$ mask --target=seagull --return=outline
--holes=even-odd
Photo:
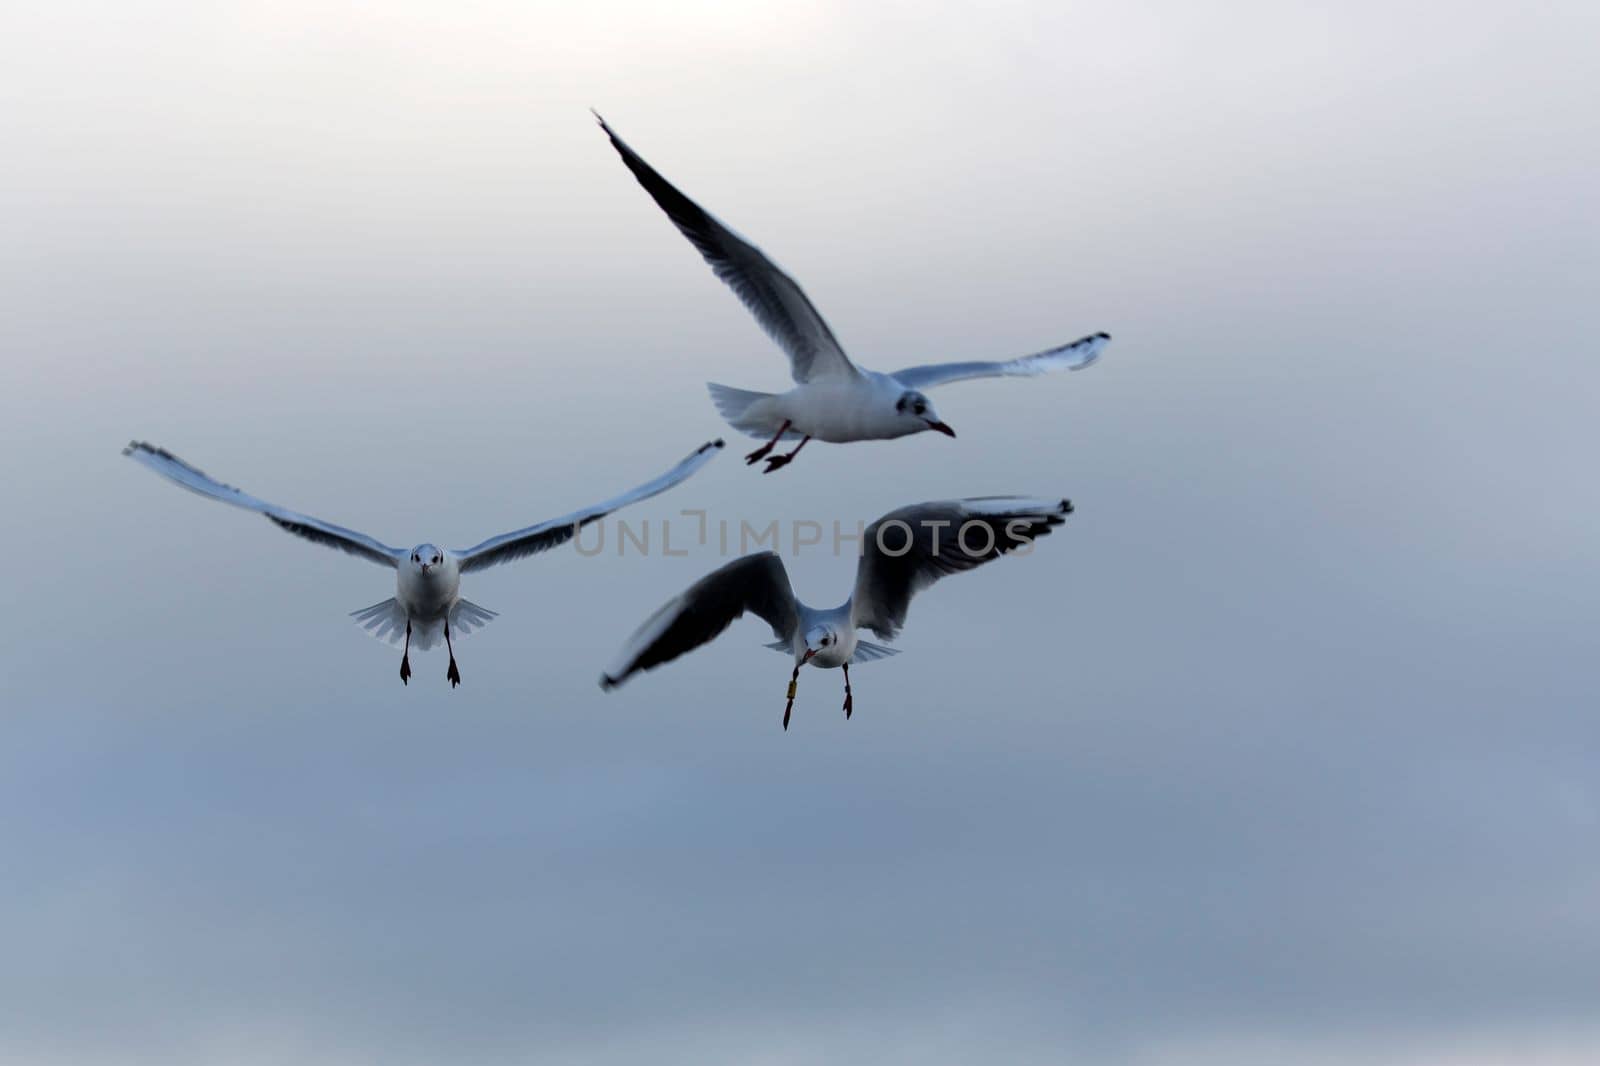
[[[795,388],[780,394],[751,391],[710,383],[708,387],[719,413],[734,429],[767,442],[744,457],[748,465],[766,459],[766,474],[789,464],[812,438],[834,443],[895,438],[930,430],[955,437],[923,390],[972,377],[1033,376],[1057,369],[1079,370],[1093,364],[1111,337],[1102,331],[1064,345],[1009,360],[956,362],[916,366],[886,375],[854,365],[799,285],[761,252],[680,192],[633,150],[595,113],[597,119],[627,168],[788,357]],[[781,441],[800,441],[788,453],[771,454]]]
[[[709,461],[725,444],[719,439],[701,446],[665,474],[603,502],[530,527],[493,537],[465,550],[449,550],[424,542],[408,550],[389,546],[367,535],[274,505],[217,481],[166,450],[142,441],[131,442],[122,453],[192,492],[260,513],[288,532],[396,570],[396,596],[351,614],[372,635],[393,645],[405,638],[399,678],[407,685],[411,674],[409,651],[414,639],[420,651],[436,646],[440,629],[450,654],[447,677],[453,689],[462,681],[453,652],[452,633],[460,637],[484,626],[498,614],[460,597],[460,575],[554,548],[575,537],[579,528],[623,507],[651,498],[683,482]]]
[[[788,728],[801,667],[843,668],[845,718],[854,710],[848,666],[897,654],[898,650],[858,638],[856,630],[865,627],[884,640],[893,640],[903,626],[913,594],[949,574],[966,571],[1046,536],[1073,511],[1070,501],[998,496],[920,503],[886,513],[864,531],[853,594],[840,606],[826,610],[810,607],[795,598],[781,557],[770,551],[744,556],[710,573],[652,614],[625,644],[599,681],[603,690],[612,691],[636,673],[650,670],[711,641],[748,610],[766,621],[777,640],[765,647],[791,655],[794,662],[782,722]]]

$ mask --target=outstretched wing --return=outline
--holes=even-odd
[[[622,648],[600,679],[602,689],[616,688],[634,674],[672,660],[714,639],[747,611],[757,614],[770,625],[776,638],[791,638],[798,623],[798,610],[784,566],[775,552],[764,552],[737,559],[706,576],[651,615]]]
[[[849,377],[858,374],[823,319],[796,282],[755,247],[734,233],[673,186],[637,154],[596,114],[597,119],[627,167],[682,233],[694,245],[719,278],[729,285],[769,336],[790,356],[792,378],[799,384],[831,377]]]
[[[724,442],[719,439],[703,445],[665,474],[611,499],[546,522],[489,539],[473,547],[455,552],[462,572],[473,571],[517,559],[558,546],[573,538],[581,527],[625,506],[642,501],[666,491],[690,477],[724,447]]]
[[[331,547],[391,567],[396,567],[405,554],[404,550],[386,545],[367,535],[274,505],[217,481],[164,449],[141,441],[133,441],[123,450],[123,454],[189,490],[220,501],[261,513],[283,529],[316,543]]]
[[[970,378],[1005,376],[1034,376],[1055,370],[1081,370],[1092,364],[1110,339],[1110,334],[1100,332],[1065,345],[1006,361],[980,362],[959,362],[918,366],[895,372],[892,376],[907,388],[922,389]]]
[[[870,525],[863,535],[863,553],[852,598],[852,618],[856,625],[869,628],[882,639],[893,639],[904,624],[912,595],[947,575],[967,571],[1049,534],[1073,510],[1069,501],[1011,497],[982,497],[914,505],[893,511]]]

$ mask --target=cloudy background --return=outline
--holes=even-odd
[[[0,1061],[38,1063],[473,1062],[1580,1063],[1600,1059],[1600,715],[1596,715],[1600,276],[1595,6],[1392,3],[526,4],[475,2],[12,5],[0,34],[0,408],[6,610],[0,625]],[[748,620],[711,647],[605,697],[595,676],[642,616],[719,560],[709,547],[678,558],[557,553],[471,577],[465,592],[503,616],[461,647],[464,687],[450,691],[437,653],[401,688],[395,655],[344,616],[391,593],[389,574],[171,488],[117,455],[129,437],[147,438],[260,495],[399,543],[467,544],[631,486],[722,431],[702,382],[780,389],[784,362],[622,168],[585,110],[594,105],[656,166],[796,273],[850,351],[871,367],[1024,353],[1104,328],[1117,340],[1089,373],[955,386],[937,398],[961,437],[811,449],[781,476],[757,477],[731,456],[627,517],[656,525],[693,506],[726,520],[854,522],[921,498],[1006,492],[1070,495],[1079,512],[1034,554],[944,583],[916,603],[897,658],[857,672],[855,720],[842,719],[837,673],[804,676],[791,732],[778,730],[787,669]],[[789,562],[799,591],[817,603],[843,599],[852,563],[814,549]]]

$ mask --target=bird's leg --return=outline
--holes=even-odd
[[[409,662],[409,642],[411,635],[411,623],[408,617],[405,635],[405,643],[402,660],[400,667],[400,676],[403,684],[408,684],[411,673]]]
[[[771,441],[745,456],[746,465],[753,464],[765,457],[772,451],[784,434],[791,427],[791,422],[786,419]]]
[[[851,716],[853,706],[851,690],[848,671],[848,662],[843,665],[845,689],[845,695],[843,707],[843,711],[847,721]]]
[[[790,463],[804,446],[812,438],[806,435],[793,451],[783,455],[771,456],[767,458],[767,467],[764,473],[770,473]]]
[[[448,621],[447,619],[444,624],[444,633],[449,653],[449,663],[447,673],[447,677],[453,689],[462,682],[453,652]]]
[[[797,684],[800,666],[796,664],[789,683],[787,700],[782,723],[784,731],[788,729],[792,709],[797,690]]]

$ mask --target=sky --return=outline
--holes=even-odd
[[[1595,714],[1600,497],[1596,490],[1600,136],[1594,4],[1170,3],[333,3],[13,4],[0,33],[0,500],[8,598],[0,629],[5,741],[0,744],[0,1061],[38,1063],[680,1063],[1547,1064],[1600,1060],[1600,727]],[[1002,493],[1071,497],[1077,512],[1033,553],[947,580],[915,600],[897,657],[856,670],[850,722],[836,672],[803,675],[790,731],[778,727],[788,671],[757,620],[608,696],[596,677],[640,620],[725,556],[694,541],[695,521],[856,523],[917,500]],[[743,466],[703,387],[786,388],[783,359],[621,166],[587,111],[595,107],[659,170],[795,274],[855,359],[878,370],[945,359],[1008,358],[1106,329],[1116,339],[1084,373],[954,385],[934,398],[959,435],[810,449],[770,479]],[[652,552],[566,549],[467,577],[463,593],[501,616],[459,647],[464,686],[451,691],[438,652],[413,657],[414,681],[345,615],[393,593],[390,574],[164,484],[117,453],[144,438],[255,494],[396,543],[460,546],[611,496],[724,433],[730,450],[689,483],[618,517],[653,528]],[[829,606],[848,594],[854,560],[784,541],[801,598]]]

